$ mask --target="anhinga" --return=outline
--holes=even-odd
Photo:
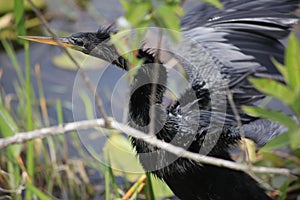
[[[184,52],[183,58],[194,62],[192,66],[178,57],[189,78],[189,85],[179,99],[172,104],[162,106],[164,94],[166,90],[167,70],[162,62],[157,59],[152,50],[140,48],[136,56],[145,60],[136,74],[131,86],[132,91],[129,103],[129,124],[138,129],[148,132],[148,126],[151,120],[150,114],[152,89],[156,87],[153,102],[156,110],[154,124],[157,130],[156,137],[167,142],[172,142],[192,152],[198,152],[210,142],[215,143],[208,155],[227,160],[231,160],[229,149],[240,141],[240,131],[227,96],[219,100],[221,105],[227,106],[224,113],[219,112],[212,104],[214,95],[218,93],[219,89],[211,89],[217,76],[212,73],[207,73],[204,79],[202,72],[213,68],[217,70],[222,79],[226,80],[243,125],[245,136],[253,140],[260,146],[264,145],[273,136],[281,133],[286,128],[267,120],[250,117],[241,110],[241,105],[255,105],[265,97],[248,82],[247,77],[267,77],[283,81],[281,76],[270,60],[272,56],[281,63],[283,59],[284,46],[278,41],[288,35],[292,26],[299,19],[292,13],[298,8],[299,0],[223,0],[224,9],[220,10],[208,4],[201,4],[189,12],[182,20],[182,33],[185,38],[191,38],[194,42],[185,46],[191,45]],[[165,181],[175,194],[181,199],[190,200],[200,199],[215,200],[223,199],[230,200],[254,199],[258,200],[271,199],[252,177],[245,173],[225,168],[208,165],[202,165],[186,158],[175,158],[172,154],[168,153],[137,139],[132,138],[132,143],[135,147],[144,168],[152,172],[159,178]],[[125,70],[129,70],[128,61],[118,53],[113,44],[107,42],[111,34],[116,32],[111,28],[101,27],[97,32],[81,32],[61,39],[62,43],[66,46],[105,60]],[[29,36],[24,39],[51,44],[57,44],[52,38]],[[210,127],[212,115],[216,115],[214,125],[218,124],[218,116],[223,116],[224,120],[220,126]],[[221,130],[219,137],[215,139],[209,135],[214,133],[214,128]],[[196,96],[196,101],[190,102],[190,96]]]

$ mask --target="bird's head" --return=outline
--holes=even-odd
[[[117,31],[111,26],[105,27],[107,26],[101,26],[97,32],[78,32],[66,37],[62,37],[55,39],[51,37],[35,36],[19,36],[20,38],[32,41],[59,46],[60,44],[67,48],[71,48],[89,55],[102,59],[119,66],[122,68],[126,68],[124,60],[120,57],[116,49],[113,44],[109,41],[111,34],[115,34]]]

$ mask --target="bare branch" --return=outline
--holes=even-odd
[[[229,103],[234,114],[239,129],[239,133],[242,138],[245,138],[245,135],[244,130],[242,126],[241,118],[239,114],[238,110],[233,99],[233,96],[229,88],[227,88],[226,91]],[[244,152],[248,166],[252,164],[250,160],[249,151],[248,146],[245,140],[242,140],[242,143],[244,147]]]
[[[123,132],[128,135],[144,141],[150,144],[158,147],[175,155],[196,161],[204,164],[208,164],[240,171],[249,172],[278,174],[288,176],[292,176],[300,174],[298,172],[294,172],[288,169],[282,168],[258,167],[240,164],[230,161],[207,156],[189,152],[184,149],[162,141],[154,137],[148,137],[147,134],[126,125],[118,122],[112,119],[108,119],[110,123],[105,123],[105,119],[96,119],[92,120],[88,120],[69,123],[64,124],[41,129],[27,132],[18,133],[11,137],[0,139],[0,149],[8,146],[14,144],[22,143],[33,139],[42,138],[61,134],[82,129],[86,129],[98,127],[115,129]]]

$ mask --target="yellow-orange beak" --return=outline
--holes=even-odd
[[[55,39],[51,37],[37,36],[18,36],[19,38],[31,41],[47,44],[59,46],[59,43],[58,42],[54,40]],[[69,42],[68,38],[59,38],[59,39],[63,46],[68,48],[72,48],[75,46]]]

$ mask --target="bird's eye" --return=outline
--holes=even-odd
[[[80,38],[72,38],[72,39],[74,43],[75,44],[79,46],[83,46],[84,44],[82,39]]]

